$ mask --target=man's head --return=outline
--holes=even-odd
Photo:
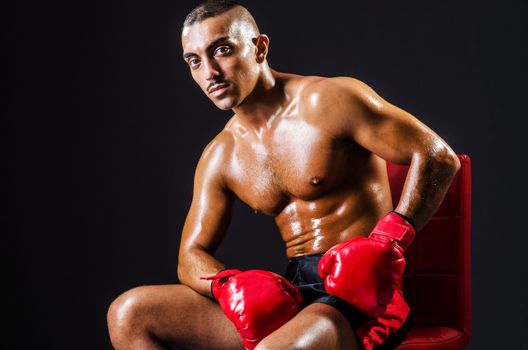
[[[189,13],[183,25],[182,36],[183,58],[190,67],[193,78],[210,99],[221,109],[227,110],[236,107],[253,91],[263,70],[268,68],[266,59],[269,43],[268,37],[260,33],[255,21],[247,9],[234,1],[224,0],[214,0],[201,4]]]

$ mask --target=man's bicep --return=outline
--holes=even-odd
[[[409,164],[415,154],[426,152],[428,147],[433,147],[438,142],[443,142],[433,131],[408,112],[386,101],[366,85],[362,85],[352,94],[352,101],[356,114],[352,116],[353,123],[349,129],[352,136],[356,142],[384,159],[400,164]]]

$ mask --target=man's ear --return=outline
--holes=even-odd
[[[264,34],[260,34],[259,36],[253,39],[255,46],[256,61],[259,63],[263,63],[266,58],[268,52],[269,46],[270,41],[268,36]]]

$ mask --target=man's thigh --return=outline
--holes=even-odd
[[[268,350],[272,349],[276,350],[301,349],[306,350],[311,349],[326,350],[350,350],[361,349],[358,344],[357,338],[347,319],[335,308],[326,304],[320,303],[313,303],[306,307],[287,323],[260,342],[255,350]]]
[[[116,325],[125,322],[129,328],[141,328],[163,343],[188,347],[194,349],[235,349],[239,350],[244,348],[239,335],[236,329],[223,313],[217,302],[198,293],[185,285],[158,285],[138,287],[126,292],[117,298],[110,308],[109,317],[114,317]]]

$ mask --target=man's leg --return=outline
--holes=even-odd
[[[292,319],[280,328],[261,341],[254,350],[279,350],[297,349],[308,350],[312,349],[323,350],[352,350],[361,349],[356,336],[349,323],[342,313],[333,307],[322,303],[314,303],[307,306]]]
[[[169,349],[169,345],[179,345],[195,349],[244,349],[241,339],[235,327],[226,317],[216,302],[198,293],[184,285],[159,285],[138,287],[126,292],[117,298],[110,306],[107,317],[110,336],[113,345],[117,350],[132,349],[150,350],[155,349]]]

